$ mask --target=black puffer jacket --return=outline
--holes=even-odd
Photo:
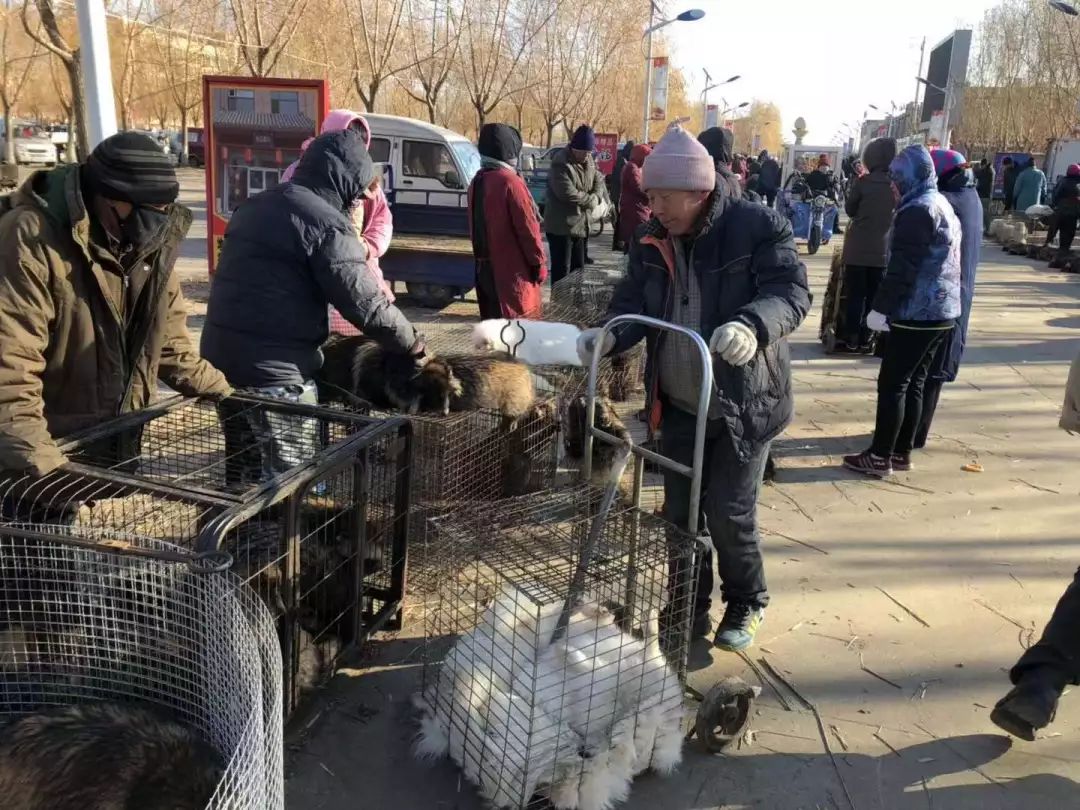
[[[714,376],[728,433],[740,457],[747,458],[752,448],[779,435],[794,415],[788,336],[804,319],[810,306],[806,269],[799,259],[789,222],[772,209],[721,193],[713,193],[707,218],[693,245],[693,269],[698,275],[702,299],[701,334],[707,342],[716,328],[733,319],[744,322],[756,331],[760,350],[747,366],[735,367],[714,356]],[[664,320],[670,320],[674,244],[655,217],[639,229],[630,250],[627,275],[615,290],[607,318],[622,314],[642,314]],[[647,337],[650,367],[647,373],[654,417],[656,412],[657,369],[652,361],[665,334],[652,334],[644,327],[633,325],[620,328],[614,352],[622,352]]]
[[[402,313],[387,300],[374,275],[365,267],[366,252],[346,211],[375,177],[372,163],[360,135],[350,130],[318,136],[305,152],[291,181],[247,200],[231,217],[213,279],[201,345],[202,355],[221,370],[234,386],[270,386],[298,384],[312,376],[322,365],[321,346],[329,336],[328,305],[332,304],[345,319],[371,336],[408,350],[416,333]]]

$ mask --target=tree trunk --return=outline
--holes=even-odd
[[[5,101],[3,105],[4,119],[4,126],[5,148],[3,158],[4,162],[14,165],[16,161],[14,143],[14,126],[11,114],[11,108]]]
[[[85,99],[85,91],[80,50],[75,48],[70,59],[64,63],[71,87],[72,113],[75,128],[74,132],[69,132],[69,138],[77,137],[78,160],[85,161],[90,152]]]
[[[435,124],[436,122],[436,99],[428,97],[425,103],[427,108],[430,123]]]
[[[180,131],[180,154],[178,158],[179,165],[183,166],[187,166],[189,162],[188,129],[188,109],[179,105],[180,107],[180,118],[181,122]]]

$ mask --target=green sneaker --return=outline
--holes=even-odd
[[[737,652],[747,649],[752,645],[757,632],[764,618],[764,609],[755,607],[749,603],[741,602],[730,602],[715,636],[714,644],[717,648],[731,652]]]

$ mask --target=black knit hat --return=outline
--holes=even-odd
[[[520,155],[522,148],[522,139],[517,129],[509,125],[493,123],[486,124],[481,128],[478,138],[478,150],[482,156],[508,163],[515,159]]]
[[[712,127],[705,130],[698,135],[698,140],[706,149],[716,163],[730,164],[733,159],[734,134],[730,129],[718,127]]]
[[[86,162],[83,175],[92,192],[105,198],[140,205],[164,205],[174,203],[179,193],[179,185],[174,168],[169,158],[154,139],[144,134],[130,131],[117,133],[101,142],[92,152]]]

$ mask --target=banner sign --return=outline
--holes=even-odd
[[[651,97],[650,120],[655,121],[663,121],[667,119],[669,61],[667,57],[656,57],[652,60],[651,81]]]
[[[278,185],[285,169],[299,158],[302,143],[317,134],[328,109],[328,91],[325,81],[266,78],[203,76],[205,174],[206,178],[208,254],[210,273],[214,271],[231,213],[248,198]]]
[[[754,134],[752,140],[751,154],[756,156],[761,152],[762,136],[759,134]]]
[[[719,109],[719,105],[715,104],[710,104],[706,106],[704,125],[704,130],[718,126]]]
[[[594,157],[598,170],[605,175],[609,175],[613,172],[616,162],[618,146],[618,135],[613,133],[595,133],[595,139],[596,145]]]

